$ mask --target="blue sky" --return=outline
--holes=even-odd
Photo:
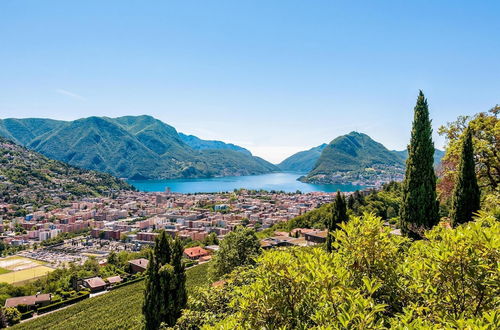
[[[414,103],[419,89],[423,90],[428,99],[435,129],[462,114],[472,114],[487,110],[500,101],[500,1],[124,1],[41,1],[1,0],[0,8],[0,118],[46,117],[67,120],[90,116],[152,115],[184,132],[208,139],[217,139],[241,145],[270,161],[278,162],[294,152],[312,147],[354,130],[365,132],[391,149],[404,149],[408,141]],[[436,136],[436,146],[442,147],[443,139]]]

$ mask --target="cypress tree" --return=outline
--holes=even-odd
[[[458,171],[458,175],[456,180],[452,197],[452,207],[450,213],[451,222],[453,226],[455,226],[472,220],[473,213],[477,212],[480,207],[480,192],[476,177],[473,146],[472,139],[472,133],[469,127],[464,131],[464,139],[462,144],[461,155]]]
[[[352,210],[354,206],[355,200],[353,194],[350,194],[348,198],[347,203],[348,208]]]
[[[172,295],[174,304],[172,313],[174,317],[173,322],[175,322],[181,315],[182,309],[186,307],[187,301],[187,293],[185,285],[186,279],[185,268],[182,262],[183,251],[183,247],[181,241],[177,239],[173,241],[171,250],[172,252],[172,258],[171,262],[175,276],[175,286]]]
[[[339,191],[337,191],[336,198],[333,205],[332,214],[331,218],[327,222],[327,230],[328,230],[326,243],[326,247],[328,252],[332,252],[333,249],[332,244],[334,240],[332,233],[336,230],[339,229],[339,225],[343,222],[348,222],[347,210],[347,206],[345,198],[343,194]]]
[[[163,230],[155,241],[155,246],[149,256],[149,264],[146,272],[145,297],[143,307],[143,313],[145,320],[145,329],[158,329],[162,322],[169,326],[173,326],[180,315],[182,310],[186,304],[187,298],[185,286],[185,271],[182,262],[182,244],[177,240],[173,241]]]
[[[408,158],[406,162],[406,172],[403,184],[403,196],[400,214],[401,228],[403,233],[414,238],[422,237],[424,230],[431,228],[439,222],[439,207],[436,194],[436,177],[433,165],[434,145],[432,139],[432,130],[427,101],[424,96],[424,94],[420,91],[414,111],[414,117],[410,143],[408,147]]]

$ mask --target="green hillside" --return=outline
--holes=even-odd
[[[445,152],[441,150],[437,149],[435,149],[434,156],[434,165],[437,166],[441,161],[441,160],[444,156]],[[406,148],[405,150],[399,151],[391,151],[396,154],[400,157],[401,157],[405,162],[408,156],[408,152]]]
[[[225,143],[221,141],[209,140],[203,140],[197,137],[192,135],[187,135],[182,133],[178,133],[181,140],[192,148],[196,150],[215,149],[220,149],[224,150],[225,149],[237,151],[241,152],[248,155],[251,155],[251,152],[248,150],[239,146],[229,143]]]
[[[115,290],[100,296],[94,298],[90,298],[64,309],[17,325],[12,328],[17,329],[50,329],[54,330],[59,329],[63,330],[70,329],[142,329],[142,306],[144,294],[144,282],[142,281]],[[198,286],[204,285],[208,282],[207,275],[208,263],[206,263],[186,270],[187,277],[186,282],[188,293]]]
[[[76,168],[59,161],[53,160],[36,152],[27,149],[1,137],[0,140],[0,202],[10,203],[19,205],[26,204],[32,204],[36,206],[47,205],[59,205],[83,196],[97,196],[113,190],[133,189],[127,183],[108,174]]]
[[[299,152],[287,158],[278,165],[281,170],[286,171],[308,172],[312,170],[317,161],[320,157],[323,150],[327,145],[326,143],[319,146],[312,148],[308,150]]]
[[[0,135],[26,146],[47,156],[83,168],[106,172],[118,177],[141,179],[185,178],[260,174],[278,170],[275,166],[253,155],[245,149],[217,141],[205,141],[194,137],[190,139],[194,147],[186,144],[174,128],[150,116],[126,116],[117,118],[91,117],[68,122],[45,119],[8,119],[0,120]]]
[[[397,151],[390,151],[395,157],[391,156],[386,148],[372,140],[366,135],[353,132],[345,136],[342,136],[334,140],[322,160],[323,164],[320,167],[321,174],[330,167],[334,171],[359,171],[366,167],[366,164],[382,164],[405,163],[407,156],[407,150]],[[329,144],[322,144],[320,146],[299,152],[289,157],[277,165],[281,170],[286,171],[308,172],[312,171],[320,158],[323,151]],[[436,149],[434,157],[436,167],[439,163],[444,155],[443,151]],[[379,158],[380,154],[384,156]]]
[[[335,183],[350,182],[361,179],[373,182],[381,179],[387,181],[394,179],[403,174],[404,162],[402,157],[390,151],[381,144],[375,141],[365,134],[356,132],[351,133],[338,137],[329,143],[323,150],[313,169],[302,180],[306,182]]]

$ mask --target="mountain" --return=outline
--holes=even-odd
[[[182,133],[178,133],[181,140],[192,148],[196,150],[216,149],[223,150],[232,150],[241,152],[248,155],[252,155],[250,151],[242,147],[229,143],[225,143],[221,141],[209,140],[203,140],[197,137],[192,135],[187,135]]]
[[[407,155],[407,151],[390,151],[381,144],[375,141],[365,134],[356,132],[352,132],[346,135],[339,136],[328,144],[323,144],[309,150],[299,152],[289,157],[277,165],[281,170],[290,171],[308,172],[308,175],[300,178],[301,181],[315,183],[357,183],[376,184],[381,181],[400,180],[404,173],[404,168]],[[436,167],[444,155],[443,151],[436,149],[434,158]]]
[[[437,149],[435,149],[434,156],[434,166],[438,166],[440,164],[441,160],[444,156],[445,152],[441,150]],[[408,157],[408,152],[406,148],[405,150],[399,151],[393,150],[395,151],[391,151],[396,154],[400,157],[401,157],[405,162]]]
[[[319,159],[310,174],[325,174],[337,171],[354,171],[377,165],[399,166],[403,165],[403,160],[390,151],[381,144],[375,141],[365,134],[356,132],[352,132],[348,134],[338,137],[329,143],[323,150]]]
[[[317,161],[320,157],[323,150],[327,145],[326,143],[319,146],[312,148],[308,150],[299,152],[287,158],[279,164],[277,165],[281,170],[285,171],[308,172],[312,170]]]
[[[17,204],[15,205],[31,204],[35,206],[41,206],[46,205],[57,206],[79,197],[88,196],[98,196],[112,190],[127,190],[134,189],[129,184],[108,174],[76,168],[62,162],[50,159],[38,153],[18,145],[7,139],[0,138],[0,203]]]
[[[72,121],[59,121],[47,119],[8,119],[0,120],[0,135],[41,153],[49,157],[83,168],[105,172],[121,177],[136,179],[145,179],[152,178],[159,179],[261,174],[278,170],[278,168],[262,159],[254,156],[245,149],[217,141],[206,141],[193,137],[179,135],[174,128],[150,116],[126,116],[118,118],[90,117]],[[194,147],[183,141],[187,138]]]
[[[381,144],[375,141],[365,134],[356,132],[352,132],[346,135],[339,136],[324,147],[319,158],[313,168],[301,181],[316,183],[340,183],[355,182],[367,184],[374,184],[379,181],[401,180],[404,169],[404,161],[401,156],[390,151]]]

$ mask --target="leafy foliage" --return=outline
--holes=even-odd
[[[487,112],[481,112],[472,117],[464,116],[460,116],[457,120],[439,128],[439,134],[444,135],[447,142],[446,153],[443,159],[438,186],[439,195],[442,202],[449,202],[456,182],[461,151],[466,129],[468,126],[471,131],[474,154],[474,159],[476,166],[476,175],[478,179],[478,183],[482,191],[482,202],[485,207],[489,209],[496,209],[496,213],[500,215],[500,177],[500,155],[498,150],[500,150],[500,121],[497,116],[500,110],[500,106],[496,106]]]
[[[500,321],[498,310],[500,300],[498,263],[500,259],[500,223],[490,216],[483,213],[480,219],[452,229],[438,226],[426,233],[426,239],[413,242],[404,237],[390,234],[390,230],[382,224],[381,219],[369,214],[359,217],[354,217],[335,232],[335,243],[336,253],[328,253],[319,248],[295,248],[265,251],[257,260],[256,265],[236,269],[219,285],[197,291],[192,297],[177,326],[183,329],[257,329],[261,328],[274,329],[384,329],[390,326],[400,329],[417,328],[473,328],[480,326],[489,329],[498,328]]]
[[[21,314],[16,308],[10,307],[2,307],[1,310],[1,316],[2,320],[1,322],[7,325],[11,326],[16,324],[20,322],[21,318]]]
[[[215,255],[211,263],[212,265],[212,277],[216,279],[230,272],[237,267],[240,266],[255,263],[254,258],[258,256],[261,252],[260,242],[257,238],[253,229],[249,228],[238,227],[237,229],[227,234],[220,244],[220,248]]]
[[[348,204],[351,213],[358,216],[367,213],[372,213],[380,217],[385,220],[389,220],[396,219],[398,216],[402,199],[402,187],[401,183],[395,182],[391,182],[382,186],[382,189],[378,191],[374,190],[370,191],[365,195],[359,192],[356,192],[349,197]]]
[[[407,309],[413,310],[413,317],[420,317],[426,320],[436,322],[445,322],[460,319],[480,317],[482,314],[497,310],[500,306],[500,272],[498,265],[500,258],[500,223],[491,216],[483,213],[478,220],[458,227],[453,230],[439,226],[426,233],[427,240],[418,241],[413,244],[409,250],[407,258],[401,267],[409,302]]]

